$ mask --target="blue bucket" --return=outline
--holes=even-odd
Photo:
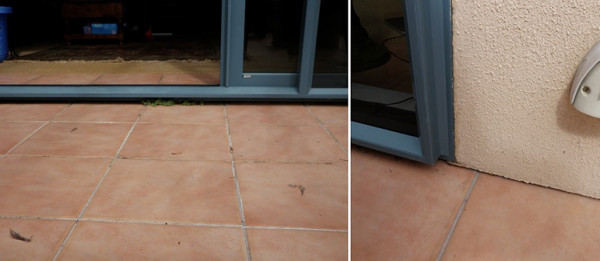
[[[9,7],[0,6],[0,62],[2,62],[6,59],[8,58],[9,51],[8,47],[7,30],[7,22],[8,14],[12,13],[12,9],[13,8]]]

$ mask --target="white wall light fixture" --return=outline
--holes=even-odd
[[[574,76],[570,92],[570,101],[577,110],[592,117],[600,118],[600,42],[595,44],[592,48],[586,55],[580,64]]]

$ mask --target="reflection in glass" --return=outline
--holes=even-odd
[[[18,1],[7,2],[16,11],[9,18],[9,43],[11,55],[10,59],[0,64],[0,78],[8,79],[1,84],[58,84],[63,85],[78,84],[133,84],[156,85],[160,84],[179,85],[219,85],[220,78],[221,12],[222,0],[202,1],[174,0],[165,1],[149,0],[107,1],[89,0],[38,0]]]
[[[348,42],[347,27],[348,29],[347,16],[347,11],[348,1],[344,0],[322,0],[320,9],[318,30],[316,46],[316,52],[314,64],[314,73],[316,74],[314,78],[313,87],[343,87],[347,86],[347,77],[342,75],[342,77],[333,78],[322,74],[346,74],[348,71],[348,54],[347,50]],[[336,80],[341,78],[341,82]]]
[[[297,72],[300,43],[302,17],[303,13],[303,1],[299,0],[246,0],[244,56],[243,72],[264,73],[269,72],[288,73]]]
[[[351,9],[352,50],[352,78],[352,121],[414,136],[418,136],[418,127],[416,115],[416,104],[413,96],[412,85],[411,60],[407,29],[403,12],[403,3],[380,0],[375,1],[355,0]],[[378,5],[386,8],[373,8]]]

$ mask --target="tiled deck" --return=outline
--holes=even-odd
[[[439,162],[433,167],[423,165],[358,147],[352,147],[352,243],[352,260],[596,260],[600,252],[598,247],[600,224],[597,219],[600,213],[600,201],[572,194],[493,176]]]
[[[42,74],[30,73],[2,73],[0,79],[0,84],[5,85],[120,85],[213,85],[219,85],[218,73],[214,74],[202,73],[106,73],[46,73]]]
[[[347,106],[327,105],[248,105],[240,104],[157,107],[148,107],[136,104],[0,104],[0,259],[7,260],[242,260],[251,258],[255,260],[347,260],[347,111]],[[13,239],[9,233],[11,229],[27,238],[33,237],[30,242]]]

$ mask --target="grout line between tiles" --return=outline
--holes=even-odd
[[[290,227],[270,227],[250,226],[244,226],[244,228],[252,229],[273,230],[286,230],[305,231],[326,232],[347,233],[348,233],[348,230],[327,229],[310,228]]]
[[[243,202],[239,185],[238,174],[237,176],[236,167],[234,153],[234,149],[230,132],[230,128],[228,116],[227,106],[225,103],[223,106],[225,117],[227,133],[229,144],[231,161],[236,191],[236,194],[238,198],[238,202],[239,206],[241,221],[245,247],[246,248],[247,260],[250,261],[252,260],[250,248],[247,234],[245,217],[244,212]]]
[[[321,120],[310,110],[309,106],[305,104],[304,106],[315,119],[320,123],[320,127],[326,131],[330,137],[332,137],[338,146],[346,153],[348,153],[348,148],[344,147],[338,140],[329,130]]]
[[[203,224],[197,223],[175,222],[163,222],[159,221],[141,220],[117,220],[97,218],[82,218],[78,221],[93,222],[113,223],[132,224],[136,224],[159,225],[177,226],[200,227],[204,227],[227,228],[242,228],[242,225],[214,224]]]
[[[78,219],[74,218],[52,217],[34,216],[18,216],[4,215],[0,215],[0,219],[14,219],[33,220],[46,220],[65,221],[75,221]]]
[[[71,121],[59,120],[61,121],[56,121],[54,122],[61,123],[78,123],[95,124],[130,124],[134,122],[135,121],[125,122],[120,122],[102,121]]]
[[[99,79],[102,75],[103,74],[99,74],[95,79],[93,79],[86,84],[92,84]]]
[[[123,141],[109,165],[99,182],[86,203],[82,209],[77,219],[81,219],[85,211],[88,207],[91,201],[102,184],[105,178],[112,167],[117,158],[118,159],[121,152],[124,146],[128,140],[137,124],[137,120],[132,126]],[[144,112],[141,112],[138,117],[138,121],[140,119],[143,113]]]
[[[55,261],[61,253],[73,232],[77,226],[78,222],[82,217],[85,211],[88,207],[91,201],[102,184],[107,175],[111,169],[114,163],[119,157],[121,151],[128,140],[131,134],[145,111],[145,109],[139,113],[138,117],[130,129],[128,133],[124,139],[121,145],[112,159],[103,175],[95,188],[82,209],[79,214],[74,224],[57,251],[52,260]]]
[[[436,261],[440,261],[441,260],[452,236],[459,220],[463,212],[467,202],[473,189],[480,174],[479,172],[475,171],[475,176],[468,190],[456,216],[450,229],[444,242],[436,259]]]
[[[245,160],[235,161],[239,163],[254,164],[292,164],[315,165],[332,165],[344,162],[348,162],[348,160],[325,161],[321,162],[307,161],[265,161]],[[222,160],[200,159],[186,159],[164,158],[157,158],[135,157],[123,157],[119,156],[118,159],[137,160],[169,161],[176,162],[194,162],[217,163],[228,163],[232,160]],[[112,159],[114,156],[92,156],[70,155],[60,155],[26,154],[12,154],[10,155],[5,155],[8,157],[29,157],[52,158],[63,158],[86,159]],[[0,158],[2,157],[0,154]]]
[[[50,220],[55,221],[98,222],[106,223],[129,224],[162,225],[174,226],[195,227],[227,228],[253,229],[266,230],[282,230],[305,231],[323,232],[344,233],[348,233],[348,230],[334,229],[309,228],[297,227],[254,226],[233,225],[227,224],[206,224],[198,223],[176,222],[169,222],[146,220],[125,220],[117,219],[95,218],[79,218],[57,217],[31,216],[0,215],[0,219],[10,219],[33,220]]]
[[[348,230],[332,229],[309,228],[297,227],[273,227],[251,226],[220,224],[206,224],[198,223],[176,222],[169,222],[145,220],[124,220],[116,219],[94,218],[76,218],[54,217],[32,216],[22,216],[0,215],[0,219],[10,219],[33,220],[69,221],[74,221],[78,223],[82,221],[87,222],[113,223],[116,224],[134,224],[153,225],[164,226],[162,225],[185,227],[196,227],[219,228],[235,228],[246,229],[269,230],[281,230],[304,231],[322,232],[343,233],[348,233]]]
[[[4,154],[0,156],[0,160],[1,159],[5,157],[21,145],[31,137],[41,130],[44,127],[50,123],[54,121],[54,119],[64,112],[71,104],[68,104],[63,107],[60,111],[53,116],[47,121],[41,121],[45,123],[39,127],[14,146]]]
[[[164,73],[163,73],[160,78],[157,84],[162,84],[162,82],[166,74]]]
[[[33,81],[41,78],[45,76],[45,74],[42,74],[38,76],[26,81],[20,84],[26,84]]]
[[[71,227],[65,238],[61,244],[55,255],[53,256],[52,261],[56,261],[58,257],[61,253],[66,243],[70,238],[71,236],[78,224],[78,222],[76,219]]]
[[[103,73],[99,75],[96,79],[92,80],[89,84],[93,84],[95,83],[103,77],[103,75],[106,75]]]
[[[0,159],[4,158],[5,157],[17,148],[31,137],[41,130],[44,127],[50,123],[50,121],[47,121],[31,133],[18,143],[1,156],[0,155]]]

